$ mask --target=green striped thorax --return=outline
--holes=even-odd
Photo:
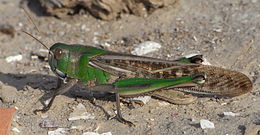
[[[89,61],[92,57],[106,53],[106,51],[104,50],[93,47],[80,45],[69,45],[62,43],[55,43],[50,49],[48,59],[51,69],[57,76],[61,78],[65,78],[69,77],[72,78],[79,79],[85,82],[92,80],[96,80],[100,84],[106,83],[107,79],[109,78],[109,74],[101,70],[88,66]]]

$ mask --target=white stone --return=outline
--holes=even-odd
[[[76,105],[78,106],[74,108],[74,110],[70,115],[68,119],[70,121],[83,119],[84,120],[89,119],[93,119],[96,117],[88,113],[84,105],[80,103],[81,104]]]
[[[257,77],[254,82],[254,84],[260,84],[260,76],[257,76]]]
[[[85,132],[81,135],[101,135],[99,133],[91,132]]]
[[[105,42],[105,43],[101,45],[105,47],[110,47],[111,45],[109,43]]]
[[[81,27],[81,30],[85,30],[86,29],[86,25],[84,23]]]
[[[23,23],[19,22],[18,25],[19,27],[23,27]]]
[[[203,58],[203,60],[202,64],[205,65],[213,65],[205,58]]]
[[[86,107],[81,103],[80,103],[75,107],[73,108],[75,109],[86,109]]]
[[[42,122],[38,125],[42,128],[56,128],[60,126],[54,121],[44,121]]]
[[[110,132],[105,132],[107,133],[103,133],[100,135],[112,135],[112,133]]]
[[[48,115],[46,114],[41,114],[41,118],[46,119],[44,118],[48,118]]]
[[[224,112],[222,113],[226,116],[233,116],[234,117],[235,116],[239,116],[241,114],[237,113],[229,112]]]
[[[76,126],[71,126],[70,129],[71,129],[84,130],[85,128],[86,127],[82,125],[78,125]]]
[[[195,41],[199,41],[198,40],[196,36],[193,36],[193,38]]]
[[[39,52],[48,53],[49,53],[49,50],[45,49],[39,49]]]
[[[165,101],[161,101],[157,103],[159,104],[157,105],[162,106],[167,106],[171,104]]]
[[[141,56],[158,50],[161,48],[161,45],[158,43],[151,41],[146,41],[144,42],[139,44],[135,46],[132,52],[131,53],[135,55],[141,55]]]
[[[112,135],[112,133],[110,132],[103,133],[101,134],[93,132],[85,132],[81,135]]]
[[[7,63],[18,61],[21,61],[22,59],[22,55],[18,55],[14,56],[10,56],[5,59]]]
[[[88,112],[83,112],[85,113],[82,113],[78,115],[77,116],[72,113],[71,114],[68,120],[70,121],[83,119],[84,120],[89,119],[93,119],[96,117],[92,115],[87,113]]]
[[[97,37],[94,37],[92,40],[93,43],[95,44],[99,44],[99,41]]]
[[[214,32],[220,32],[218,33],[222,32],[222,29],[218,28],[217,29],[213,29]]]
[[[12,131],[19,133],[20,133],[20,130],[18,128],[14,127],[13,129],[12,127]]]
[[[221,106],[226,105],[228,104],[225,102],[220,104],[223,105]]]
[[[68,130],[67,128],[59,128],[57,129],[52,131],[48,131],[48,135],[66,135]]]
[[[34,55],[30,57],[32,58],[30,59],[38,59],[38,56]]]
[[[200,125],[202,129],[211,128],[215,128],[214,123],[209,121],[210,120],[202,119],[200,121]]]
[[[145,104],[146,104],[150,101],[151,97],[152,96],[138,96],[140,97],[128,98],[131,100],[136,100],[141,101]]]

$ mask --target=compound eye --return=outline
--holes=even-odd
[[[63,57],[63,53],[62,49],[58,48],[56,50],[55,48],[54,55],[56,59],[61,59]]]

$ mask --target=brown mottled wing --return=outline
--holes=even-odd
[[[124,76],[127,78],[133,77],[148,78],[170,78],[183,76],[185,75],[180,75],[184,71],[180,71],[187,69],[199,66],[200,65],[189,63],[185,63],[173,61],[163,60],[154,58],[137,56],[133,55],[129,55],[117,53],[110,52],[107,54],[103,55],[99,55],[90,59],[89,65],[96,68],[103,70],[113,75],[120,76]],[[171,71],[175,71],[172,74]]]
[[[232,97],[241,95],[251,91],[253,86],[251,81],[247,76],[242,73],[235,71],[230,70],[212,66],[200,65],[202,66],[194,68],[192,72],[202,72],[204,73],[206,78],[205,83],[187,89],[183,88],[179,88],[178,90],[192,93],[207,94],[216,95],[227,96]]]
[[[128,55],[117,53],[109,52],[109,53],[92,58],[89,63],[92,67],[98,68],[107,72],[114,75],[126,78],[136,77],[145,78],[173,78],[193,75],[199,73],[204,73],[206,78],[205,83],[193,87],[184,88],[186,87],[178,88],[179,91],[183,91],[191,93],[206,94],[226,96],[230,96],[231,97],[240,95],[248,92],[252,90],[252,83],[248,77],[242,73],[218,67],[197,64],[189,63],[185,63],[173,61],[164,60],[152,58],[132,55]]]

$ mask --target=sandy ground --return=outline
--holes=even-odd
[[[256,125],[260,125],[260,56],[260,0],[247,0],[243,1],[237,0],[230,1],[200,0],[180,0],[174,5],[156,11],[146,18],[129,15],[125,15],[118,21],[105,21],[99,20],[89,15],[77,15],[65,20],[61,20],[48,16],[40,15],[41,11],[34,10],[30,11],[42,34],[38,34],[36,30],[19,6],[19,0],[0,0],[0,19],[2,24],[11,24],[16,30],[14,37],[0,33],[0,83],[1,93],[0,107],[19,107],[12,124],[12,128],[16,127],[20,132],[11,131],[9,135],[46,135],[50,131],[55,129],[41,128],[39,124],[47,121],[55,123],[58,127],[68,129],[67,134],[80,135],[84,132],[94,132],[99,133],[110,132],[114,135],[131,134],[181,134],[240,135]],[[32,111],[43,107],[40,101],[49,97],[56,86],[57,79],[48,67],[48,63],[41,57],[36,59],[34,54],[45,56],[48,55],[40,50],[44,49],[34,40],[21,32],[22,29],[31,33],[49,46],[56,42],[61,42],[71,44],[81,44],[102,47],[108,50],[119,52],[130,53],[136,44],[146,41],[154,41],[161,44],[162,48],[155,52],[147,54],[146,56],[173,60],[183,55],[194,53],[202,54],[214,65],[242,72],[250,77],[254,84],[254,88],[250,93],[230,99],[223,99],[203,97],[188,105],[175,105],[154,99],[150,100],[146,105],[129,108],[126,103],[122,105],[123,116],[136,124],[136,127],[129,127],[120,123],[114,119],[108,121],[103,110],[89,102],[90,92],[79,87],[75,87],[71,92],[58,96],[49,112],[36,115]],[[111,115],[114,115],[115,104],[113,95],[94,93],[98,105]],[[93,119],[68,121],[69,116],[80,102],[87,108],[87,112],[96,117]],[[199,124],[200,119],[206,119],[216,124],[214,129],[202,129]],[[23,60],[7,63],[6,57],[21,55]],[[239,116],[224,116],[223,112],[239,113]]]

